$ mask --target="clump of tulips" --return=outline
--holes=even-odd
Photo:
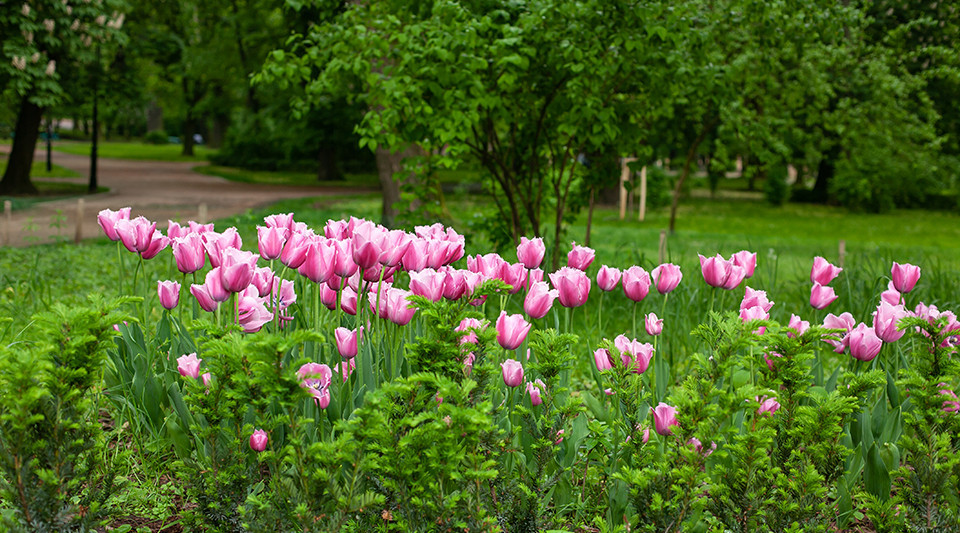
[[[128,209],[102,211],[97,219],[108,238],[137,256],[137,272],[168,248],[181,279],[155,282],[163,319],[181,339],[163,344],[183,381],[163,389],[185,394],[202,414],[185,412],[179,397],[169,401],[182,426],[211,428],[217,419],[231,434],[208,432],[194,454],[222,446],[233,454],[250,453],[248,464],[267,463],[273,490],[295,485],[316,497],[329,498],[359,478],[368,493],[352,493],[341,500],[350,509],[325,508],[298,524],[322,524],[321,518],[376,528],[375,508],[410,528],[416,514],[428,513],[430,524],[454,524],[449,505],[474,506],[482,524],[565,526],[578,505],[614,524],[677,531],[705,525],[729,529],[761,527],[763,516],[783,528],[850,521],[856,511],[900,504],[890,486],[900,468],[923,452],[915,446],[895,461],[883,458],[900,444],[902,413],[914,408],[898,395],[906,380],[924,390],[937,415],[957,425],[956,376],[944,372],[955,367],[960,325],[954,313],[907,299],[920,279],[920,267],[895,262],[870,318],[835,309],[840,296],[831,285],[845,270],[817,256],[810,267],[809,309],[790,309],[785,326],[771,319],[775,294],[756,288],[757,254],[744,249],[728,257],[699,255],[701,281],[685,278],[679,264],[595,266],[595,250],[573,243],[564,266],[551,273],[541,268],[546,249],[542,239],[521,237],[514,262],[495,252],[465,256],[465,237],[440,224],[396,231],[363,219],[331,220],[317,231],[283,213],[266,217],[248,251],[235,227],[218,232],[212,225],[168,223],[166,234]],[[442,496],[412,481],[392,478],[404,458],[391,456],[390,446],[418,445],[448,429],[458,457],[476,476]],[[694,335],[703,343],[696,354],[665,350],[664,338],[691,334],[671,324],[670,294],[694,284],[709,294],[709,308]],[[214,410],[212,399],[238,384],[229,373],[279,380],[302,391],[301,403],[252,398],[235,413]],[[274,340],[254,376],[252,364],[228,362],[232,347],[256,343],[257,334]],[[413,428],[392,425],[398,418],[380,419],[371,407],[401,400],[410,406]],[[318,460],[331,470],[313,480],[326,488],[311,494],[304,477],[284,483],[291,464],[317,469]],[[632,310],[632,329],[623,328],[625,314],[607,321],[621,331],[604,330],[604,297]],[[740,481],[757,491],[775,486],[779,499],[737,500]],[[326,450],[335,442],[348,446],[333,460],[297,451],[300,445]],[[740,300],[735,312],[713,309],[727,293]],[[943,432],[917,417],[908,419],[910,431]],[[252,467],[233,474],[253,485],[256,477]],[[346,464],[362,465],[377,475],[339,470]],[[660,308],[637,315],[653,293]],[[804,479],[791,486],[781,468]],[[817,501],[801,509],[790,505],[805,498]],[[394,438],[364,424],[403,433]],[[417,509],[400,501],[414,492]],[[392,465],[365,455],[374,449]],[[597,320],[586,316],[593,302]],[[870,482],[858,485],[861,470]]]

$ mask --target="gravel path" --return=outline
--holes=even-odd
[[[158,228],[165,230],[167,219],[200,220],[202,203],[206,208],[206,221],[242,213],[249,209],[262,207],[284,199],[312,196],[342,195],[370,191],[359,189],[295,186],[274,186],[240,183],[198,173],[190,170],[201,163],[107,159],[98,159],[98,185],[110,188],[109,192],[82,197],[84,202],[81,233],[84,239],[103,235],[96,221],[97,213],[103,209],[117,209],[127,206],[132,207],[131,217],[141,215],[158,222]],[[78,218],[78,198],[40,202],[31,208],[14,211],[9,220],[4,216],[0,222],[0,243],[9,246],[22,246],[75,238]],[[89,157],[61,153],[54,151],[53,163],[78,172],[83,177],[62,180],[87,184],[89,173]],[[38,149],[34,160],[43,161],[46,153]],[[9,145],[0,145],[0,154],[9,150]]]

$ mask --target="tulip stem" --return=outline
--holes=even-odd
[[[123,297],[123,289],[124,267],[123,257],[122,256],[120,247],[121,243],[118,239],[117,243],[117,254],[119,267],[118,276],[118,285],[119,295]]]
[[[632,331],[634,339],[637,337],[637,314],[638,302],[634,301],[632,320],[633,324]]]
[[[597,325],[598,331],[598,336],[602,336],[602,313],[603,303],[604,291],[600,291],[600,299],[598,309],[598,321]]]

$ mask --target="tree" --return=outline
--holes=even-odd
[[[550,236],[556,264],[572,197],[579,194],[578,154],[597,151],[632,152],[644,143],[644,128],[663,108],[675,83],[669,64],[679,58],[687,4],[540,0],[510,3],[438,0],[410,4],[400,1],[349,5],[342,15],[291,39],[289,49],[272,53],[259,79],[280,84],[306,83],[305,95],[295,101],[301,110],[330,95],[345,95],[362,100],[369,109],[358,127],[364,146],[399,151],[413,143],[434,156],[434,163],[451,168],[468,158],[479,161],[486,172],[486,185],[499,210],[503,237],[516,241],[522,235]]]
[[[95,2],[85,2],[73,0],[27,0],[18,7],[9,6],[0,11],[0,48],[3,52],[4,61],[0,61],[0,89],[11,92],[20,100],[13,142],[6,170],[0,183],[0,194],[34,194],[36,189],[30,180],[30,171],[39,130],[44,110],[63,101],[67,96],[74,80],[64,78],[61,74],[68,63],[90,63],[95,57],[95,48],[105,43],[121,43],[124,38],[120,31],[124,16],[122,12],[125,5],[121,0],[99,0]]]

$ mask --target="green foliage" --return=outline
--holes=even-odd
[[[904,433],[898,444],[902,462],[894,480],[904,519],[910,531],[950,530],[960,528],[960,503],[956,489],[960,480],[960,457],[956,454],[960,444],[960,417],[947,401],[955,399],[960,362],[957,357],[956,342],[957,327],[949,315],[928,319],[918,317],[902,320],[900,328],[906,330],[916,339],[912,366],[901,369],[899,387],[910,390],[910,406],[903,413]]]
[[[490,510],[488,484],[499,475],[495,468],[497,452],[485,446],[493,427],[489,401],[474,402],[470,395],[476,384],[471,379],[460,383],[432,374],[416,374],[386,384],[368,398],[349,423],[349,431],[362,449],[373,489],[384,497],[385,513],[393,518],[383,527],[391,531],[430,531],[492,530],[496,522]]]
[[[125,317],[114,311],[124,300],[108,302],[101,298],[91,297],[88,305],[72,308],[58,305],[34,318],[36,326],[30,337],[0,348],[0,396],[10,399],[0,417],[0,496],[14,511],[2,516],[2,525],[15,531],[86,531],[99,523],[105,502],[115,491],[114,472],[103,460],[102,452],[105,444],[100,423],[97,399],[105,353],[114,334],[113,326]]]

